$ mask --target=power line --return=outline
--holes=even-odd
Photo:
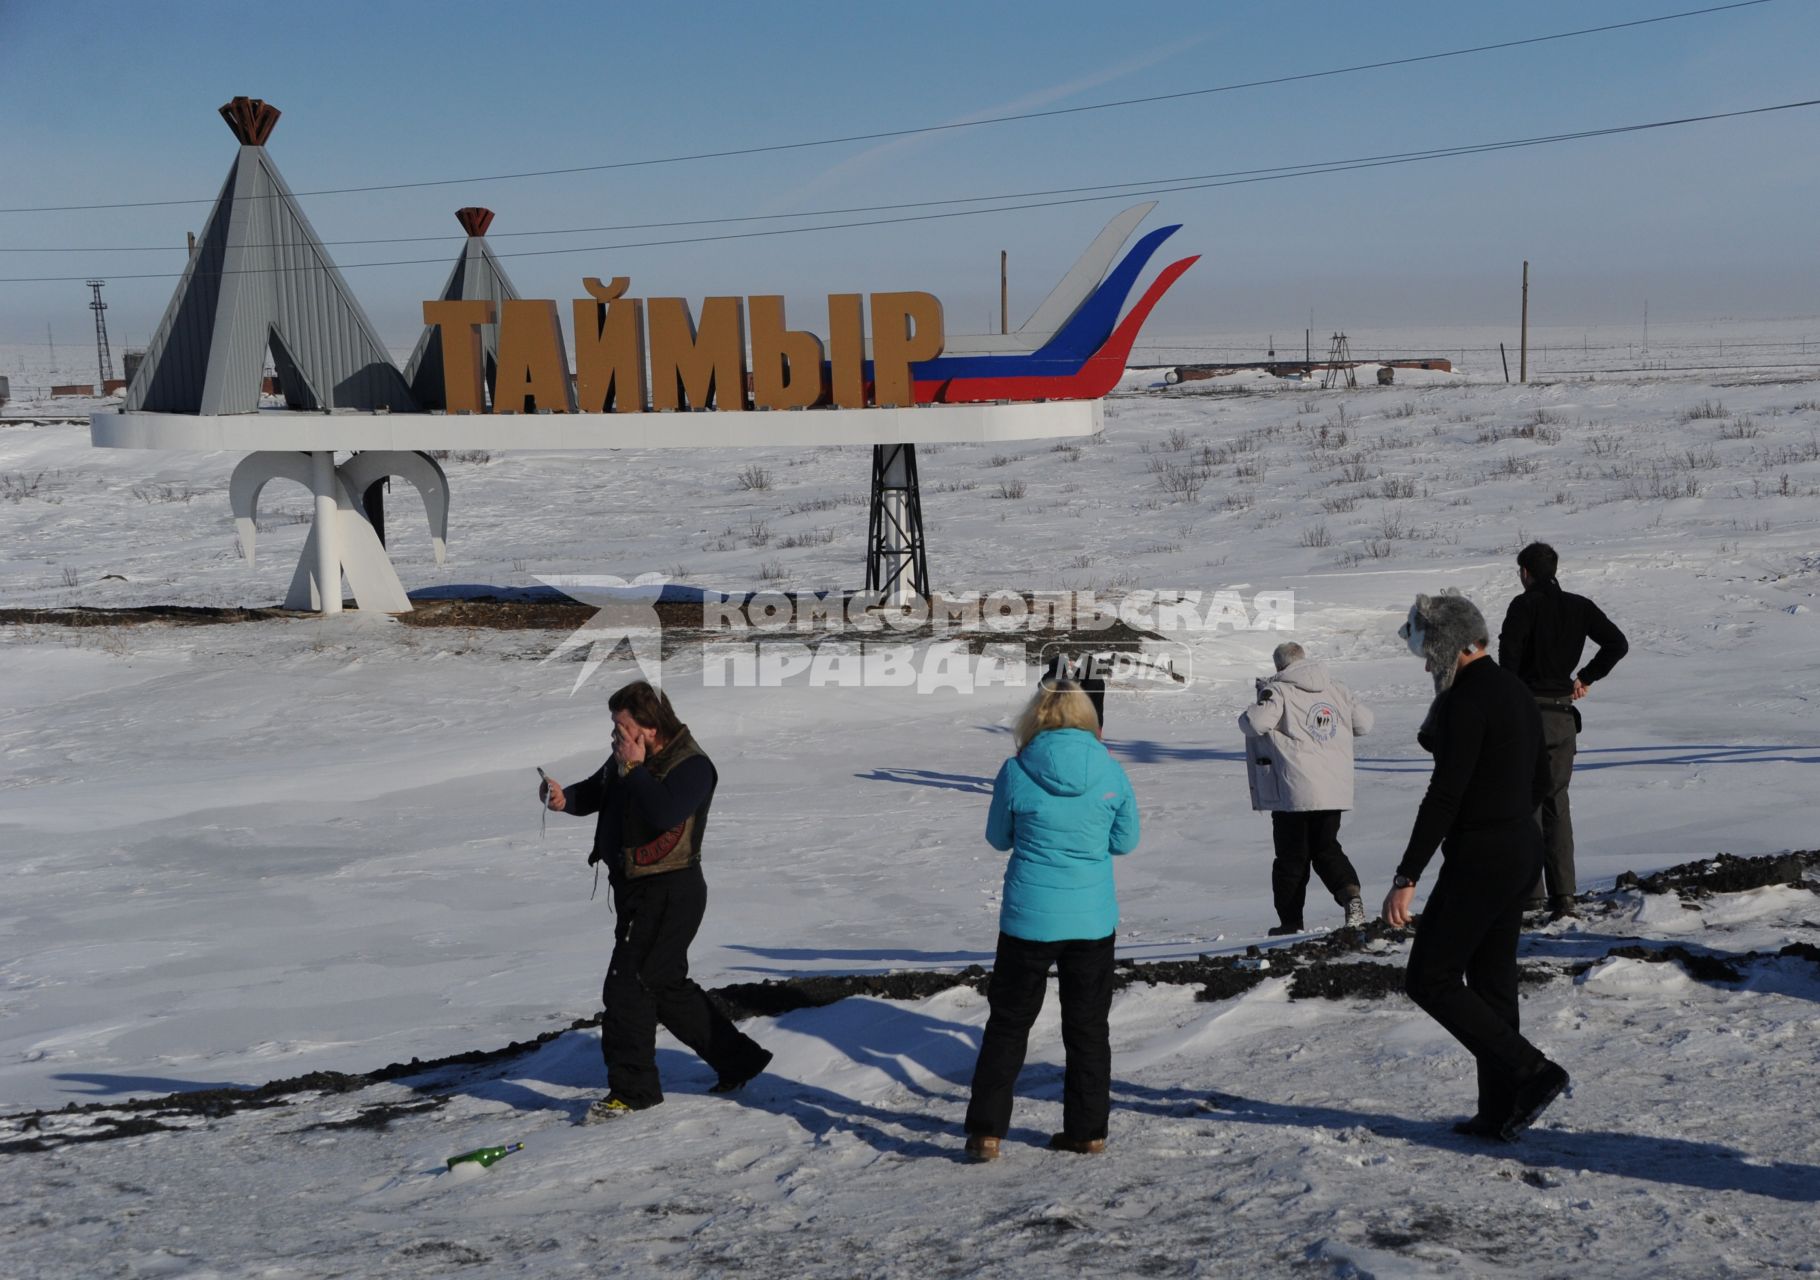
[[[898,211],[909,209],[1074,194],[1265,174],[1293,173],[1323,164],[1346,164],[1395,158],[1419,153],[1391,153],[1345,161],[1305,162],[1290,165],[1059,188],[771,214],[746,215],[567,228],[488,233],[488,239],[663,229]],[[176,245],[98,246],[83,248],[25,248],[0,246],[0,253],[171,252],[184,248]],[[420,236],[329,240],[320,241],[326,246],[436,242],[446,242],[460,238],[451,233]]]
[[[500,259],[610,252],[627,249],[688,245],[930,221],[1200,190],[1414,163],[1421,161],[1487,153],[1745,117],[1820,105],[1820,98],[1748,109],[1496,142],[1472,144],[1349,161],[1328,162],[1218,181],[1191,181],[1106,194],[1028,201],[989,208],[909,215],[810,226],[723,233],[712,235],[554,249],[524,250],[496,254]],[[349,269],[442,263],[443,258],[417,258],[341,264],[341,269]],[[57,282],[86,279],[82,276],[47,276],[39,277],[0,277],[0,283]],[[180,278],[182,271],[128,274],[115,273],[111,279],[155,279]],[[216,273],[228,275],[268,272],[292,268],[238,268]]]
[[[1626,126],[1494,143],[1476,144],[1322,161],[1077,186],[794,212],[502,232],[489,232],[486,238],[529,237],[662,229],[861,214],[1010,200],[1025,200],[1097,192],[1118,192],[1117,198],[1149,193],[1130,190],[1136,188],[1190,189],[1171,185],[1271,175],[1294,176],[1346,168],[1575,139],[1628,129],[1649,128],[1721,117],[1700,117],[1638,126]],[[70,248],[34,248],[0,247],[0,253],[175,252],[186,247],[165,245]],[[419,236],[323,240],[325,246],[445,242],[462,238],[450,233]],[[242,248],[263,248],[269,245],[251,243]],[[523,256],[526,251],[495,256]]]
[[[1132,107],[1373,71],[1624,30],[1768,4],[1773,0],[1736,0],[1736,2],[1630,21],[1406,57],[1156,95],[916,127],[637,160],[468,177],[319,189],[293,193],[298,196],[336,195],[527,179],[668,165],[899,138]],[[88,211],[213,203],[211,198],[182,199],[0,208],[0,214]],[[263,195],[235,199],[277,198]]]

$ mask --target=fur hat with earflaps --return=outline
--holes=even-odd
[[[1458,656],[1469,648],[1489,646],[1487,623],[1478,608],[1456,590],[1450,588],[1434,596],[1419,594],[1398,634],[1406,641],[1412,653],[1424,658],[1427,670],[1432,673],[1437,695],[1450,687],[1456,673]]]

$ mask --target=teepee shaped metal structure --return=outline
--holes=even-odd
[[[484,238],[495,216],[491,210],[478,207],[464,207],[454,213],[468,237],[439,297],[442,301],[483,300],[493,302],[495,318],[502,314],[504,300],[516,300],[520,296]],[[427,324],[406,367],[405,377],[418,404],[426,409],[446,408],[441,329]],[[485,389],[490,404],[496,382],[500,326],[496,322],[480,326]]]
[[[238,96],[219,110],[241,145],[194,253],[128,392],[126,411],[219,415],[257,412],[268,350],[290,409],[349,409],[415,411],[418,407],[406,382],[264,147],[281,113],[262,100]]]

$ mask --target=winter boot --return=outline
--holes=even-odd
[[[1503,1122],[1500,1129],[1500,1136],[1506,1141],[1512,1141],[1525,1129],[1532,1125],[1555,1099],[1569,1088],[1569,1076],[1563,1068],[1554,1062],[1545,1060],[1543,1066],[1518,1085],[1511,1113]]]
[[[1345,903],[1345,914],[1344,927],[1351,928],[1363,927],[1368,921],[1362,900],[1359,896],[1354,896]]]
[[[1566,919],[1577,918],[1577,912],[1575,898],[1571,895],[1561,894],[1551,896],[1548,901],[1549,918],[1551,922]]]
[[[1267,936],[1275,937],[1295,935],[1306,931],[1300,923],[1293,925],[1283,924],[1267,929]]]
[[[1000,1157],[1000,1138],[989,1135],[977,1134],[969,1136],[965,1145],[965,1153],[968,1160],[978,1163],[990,1162]]]
[[[660,1104],[635,1105],[615,1095],[610,1095],[592,1104],[580,1122],[583,1126],[605,1123]]]
[[[1049,1149],[1083,1155],[1100,1154],[1105,1150],[1105,1139],[1075,1139],[1061,1132],[1052,1134],[1048,1144]]]
[[[1503,1141],[1502,1120],[1495,1118],[1489,1118],[1482,1112],[1452,1124],[1452,1132],[1462,1136]]]
[[[745,1066],[735,1072],[721,1075],[714,1086],[710,1086],[709,1093],[726,1094],[735,1092],[743,1088],[747,1083],[765,1070],[773,1059],[773,1054],[769,1051],[761,1049],[757,1057]]]

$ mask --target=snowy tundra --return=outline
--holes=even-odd
[[[590,825],[538,811],[534,764],[570,780],[607,754],[606,694],[635,669],[611,660],[579,688],[560,633],[416,626],[360,614],[211,625],[0,625],[0,920],[1,1234],[9,1276],[655,1275],[1740,1275],[1816,1268],[1820,1146],[1810,1103],[1820,1076],[1820,880],[1709,894],[1649,894],[1616,879],[1684,862],[1812,848],[1820,654],[1820,381],[1598,377],[1525,386],[1398,371],[1398,386],[1333,392],[1226,380],[1156,389],[1134,372],[1099,438],[1076,445],[924,448],[920,456],[932,575],[941,589],[1293,591],[1293,632],[1216,627],[1189,635],[1190,683],[1108,700],[1108,740],[1137,788],[1145,839],[1119,868],[1120,956],[1137,964],[1242,957],[1270,925],[1268,821],[1250,811],[1235,719],[1275,644],[1292,634],[1378,712],[1342,836],[1375,904],[1385,890],[1427,775],[1413,735],[1433,690],[1394,632],[1414,592],[1460,588],[1496,623],[1517,586],[1515,550],[1538,537],[1560,548],[1564,586],[1592,596],[1629,635],[1632,653],[1588,700],[1574,800],[1585,917],[1526,935],[1525,1030],[1574,1074],[1577,1089],[1515,1146],[1477,1145],[1447,1129],[1471,1104],[1470,1060],[1399,994],[1297,995],[1290,953],[1265,946],[1240,993],[1134,980],[1114,1003],[1114,1123],[1102,1157],[1043,1151],[1061,1111],[1054,1001],[1038,1025],[1005,1159],[984,1168],[959,1164],[960,1118],[986,1003],[968,983],[906,1001],[860,997],[758,1017],[747,1025],[778,1061],[741,1095],[710,1097],[707,1068],[660,1040],[668,1103],[601,1129],[570,1123],[604,1087],[592,1029],[612,921],[584,866]],[[981,840],[988,790],[1024,690],[710,686],[686,650],[665,660],[664,683],[723,774],[705,856],[711,898],[693,972],[708,987],[806,975],[962,970],[991,960],[1002,862]],[[863,450],[451,457],[451,555],[438,570],[414,498],[394,495],[389,539],[407,587],[428,594],[501,593],[557,574],[643,574],[729,591],[836,589],[861,574],[868,459]],[[239,559],[224,487],[234,456],[93,451],[80,425],[0,426],[0,608],[275,604],[305,534],[303,490],[268,492],[255,569]],[[129,1100],[486,1050],[547,1033],[534,1050],[211,1113],[127,1111]],[[505,1141],[526,1146],[489,1169],[444,1170],[447,1155]],[[1346,954],[1395,967],[1407,943],[1380,928]],[[1315,888],[1308,923],[1340,923]]]

